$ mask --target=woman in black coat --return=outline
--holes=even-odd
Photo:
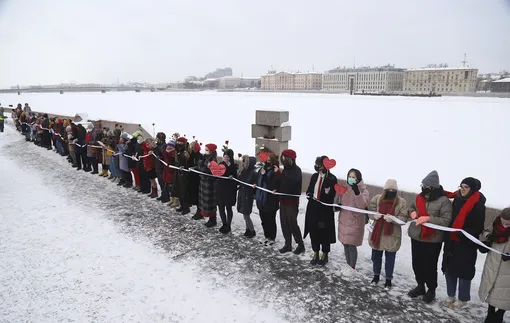
[[[442,270],[446,277],[448,298],[441,305],[454,309],[462,309],[470,299],[470,289],[471,281],[475,276],[478,246],[459,232],[455,232],[450,234],[445,235],[445,240],[442,266]],[[454,193],[450,193],[448,197],[454,197],[453,205],[452,220],[449,227],[462,229],[477,238],[482,232],[484,228],[485,216],[485,205],[486,199],[484,195],[478,191],[482,188],[479,180],[471,177],[462,180],[459,192]],[[458,300],[455,299],[457,287],[458,285]]]
[[[237,211],[242,214],[243,214],[246,225],[246,231],[244,236],[248,238],[252,238],[256,236],[256,234],[253,223],[250,217],[253,208],[254,196],[254,189],[252,186],[248,186],[244,184],[239,184],[238,190],[237,207]],[[252,185],[256,183],[257,176],[257,172],[255,171],[256,159],[255,157],[251,157],[247,155],[243,155],[241,160],[240,167],[239,176],[239,180],[245,183],[252,184]]]
[[[266,239],[264,243],[267,246],[272,246],[275,242],[277,230],[276,219],[276,214],[279,208],[278,196],[257,188],[255,192],[255,197],[257,208],[258,208],[264,235]],[[277,188],[277,179],[274,170],[274,166],[279,167],[279,163],[278,156],[271,154],[269,158],[259,170],[257,174],[256,185],[258,187],[273,191]]]
[[[215,188],[215,198],[223,225],[219,230],[223,234],[229,233],[231,230],[231,224],[233,217],[233,212],[232,207],[236,204],[237,186],[237,182],[228,178],[231,177],[237,178],[237,166],[234,161],[234,152],[230,149],[225,149],[223,157],[223,161],[219,164],[225,166],[226,170],[222,177],[227,178],[228,179],[216,179]]]
[[[306,194],[309,199],[306,212],[304,237],[305,239],[309,232],[314,256],[310,263],[312,265],[319,265],[324,266],[328,261],[328,255],[331,243],[336,243],[336,237],[334,215],[334,207],[324,205],[318,202],[319,201],[330,204],[334,203],[334,199],[336,194],[334,187],[337,183],[337,178],[326,169],[323,164],[323,160],[328,156],[317,157],[315,164],[315,169],[317,172],[312,175]],[[319,258],[319,252],[322,245],[322,257]]]

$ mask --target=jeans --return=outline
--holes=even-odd
[[[109,169],[113,177],[118,178],[120,178],[120,170],[118,169],[117,168],[115,164],[115,158],[112,156],[110,156],[109,159],[110,163],[109,165]]]
[[[445,275],[446,279],[447,287],[447,295],[450,297],[456,297],[457,284],[459,290],[458,295],[458,299],[461,301],[466,302],[470,301],[470,294],[471,280],[466,280],[448,275]]]
[[[385,254],[385,275],[386,279],[393,279],[394,265],[395,267],[396,252],[382,251],[377,250],[373,249],[371,259],[373,263],[373,267],[374,275],[378,276],[381,274],[383,253]]]

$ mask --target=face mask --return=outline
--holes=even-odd
[[[172,147],[167,147],[166,150],[167,152],[171,152],[175,149]]]
[[[422,194],[427,195],[431,193],[432,189],[433,188],[428,188],[422,187],[421,192],[422,190]]]
[[[386,198],[391,199],[392,199],[396,198],[397,194],[397,191],[386,191],[386,195],[385,193]]]
[[[210,151],[205,151],[205,155],[210,155]]]
[[[316,172],[319,172],[321,170],[320,166],[316,165],[315,164],[314,168]]]
[[[349,185],[353,185],[357,183],[355,182],[357,182],[355,178],[348,178],[347,182],[348,182]]]

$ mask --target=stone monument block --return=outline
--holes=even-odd
[[[279,156],[283,150],[288,149],[288,143],[291,138],[291,126],[285,125],[289,120],[289,111],[264,111],[256,110],[256,123],[252,125],[252,138],[254,138],[256,142],[255,156],[263,147],[273,152]]]
[[[268,126],[279,127],[284,123],[289,121],[289,112],[287,111],[269,111],[257,110],[256,113],[256,124],[259,125]]]

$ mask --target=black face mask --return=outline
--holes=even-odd
[[[266,171],[271,169],[272,168],[272,164],[268,161],[267,160],[264,164],[264,169],[266,169]]]
[[[385,195],[387,199],[395,199],[397,195],[397,191],[386,191],[386,194]]]
[[[428,188],[422,187],[422,189],[421,190],[423,195],[427,195],[431,193],[432,192],[432,188]]]
[[[316,172],[320,172],[321,168],[319,165],[315,165],[314,168]]]

